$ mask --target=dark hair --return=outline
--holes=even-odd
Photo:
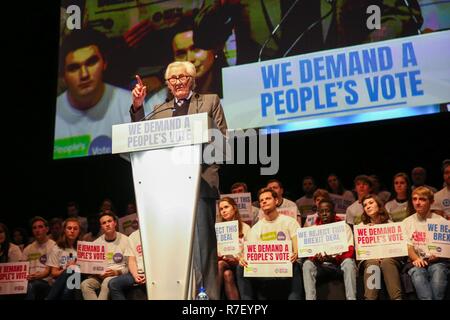
[[[219,204],[224,201],[227,202],[234,208],[235,212],[234,216],[232,221],[237,220],[238,222],[238,226],[239,238],[241,238],[243,237],[242,228],[242,223],[243,223],[240,215],[238,207],[234,199],[230,197],[224,197],[219,200]],[[223,218],[219,213],[219,222],[224,222]]]
[[[335,211],[335,203],[330,199],[326,199],[326,198],[324,199],[319,202],[319,206],[323,203],[325,203],[330,204],[332,212],[333,214],[337,213]]]
[[[363,212],[361,216],[361,221],[365,224],[367,224],[371,222],[371,220],[364,209],[364,205],[363,204],[365,200],[370,199],[370,198],[374,199],[378,206],[379,210],[378,209],[378,214],[380,217],[380,224],[387,223],[390,217],[385,208],[383,203],[377,195],[373,194],[368,194],[362,198],[361,203],[363,207]]]
[[[36,216],[32,218],[30,222],[30,226],[32,229],[33,224],[37,221],[42,221],[44,223],[45,227],[49,227],[48,221],[44,218],[40,216]]]
[[[446,168],[446,167],[450,165],[450,159],[445,159],[442,163],[442,172],[444,172]]]
[[[56,224],[60,224],[62,225],[64,221],[62,220],[64,219],[57,217],[52,218],[49,222],[49,227],[50,227]]]
[[[304,178],[303,176],[302,183],[306,180],[311,180],[315,186],[316,184],[315,179],[311,176],[305,176]]]
[[[104,198],[101,203],[101,204],[99,209],[102,213],[104,209],[103,208],[104,203],[106,202],[110,203],[111,209],[111,211],[116,212],[115,207],[113,201],[109,198]]]
[[[283,186],[281,182],[277,179],[270,179],[266,184],[266,186],[271,183],[277,183],[281,189],[282,187],[283,189]]]
[[[231,186],[230,191],[232,191],[232,190],[241,186],[245,189],[246,193],[248,190],[248,188],[246,183],[242,182],[237,182],[235,183]]]
[[[73,201],[69,201],[66,206],[67,207],[74,207],[78,210],[79,210],[79,206],[77,202]]]
[[[99,222],[101,218],[105,216],[109,216],[113,218],[116,223],[118,223],[118,218],[116,214],[111,210],[106,210],[108,211],[102,211],[99,216],[98,219]]]
[[[392,192],[390,197],[389,200],[393,200],[397,198],[397,194],[395,190],[395,179],[399,177],[401,177],[405,179],[406,183],[406,188],[407,206],[407,210],[408,216],[414,213],[415,211],[412,202],[412,196],[411,183],[409,177],[406,173],[402,172],[398,172],[400,173],[395,174],[392,181]]]
[[[15,243],[14,238],[13,236],[16,231],[20,233],[22,236],[23,240],[23,244],[24,246],[28,245],[29,241],[29,238],[28,233],[25,228],[19,227],[17,227],[13,229],[11,233],[11,242],[17,245],[21,245],[19,243]]]
[[[372,181],[369,176],[365,175],[359,175],[354,178],[354,182],[355,186],[357,182],[360,181],[369,185],[370,189],[371,187],[372,189],[373,185]]]
[[[277,199],[278,197],[277,192],[276,192],[273,190],[269,188],[262,188],[258,191],[257,195],[258,203],[259,201],[260,195],[263,193],[270,192],[274,199]]]
[[[6,225],[0,222],[0,228],[5,234],[5,241],[2,243],[0,243],[0,253],[1,251],[0,259],[0,263],[4,263],[8,262],[8,257],[10,245],[10,240],[9,231]]]
[[[69,222],[74,222],[78,223],[80,233],[76,239],[75,240],[72,248],[76,250],[77,248],[77,242],[79,239],[81,235],[81,226],[80,222],[78,218],[72,217],[70,217],[63,221],[63,231],[56,243],[61,249],[71,248],[65,234],[65,230],[68,223]]]
[[[59,64],[60,68],[60,74],[64,73],[65,64],[65,60],[68,54],[78,49],[93,45],[97,46],[104,60],[107,60],[107,46],[108,38],[102,33],[96,30],[89,28],[84,28],[80,29],[75,29],[68,35],[63,39],[60,49],[59,56],[60,60]]]
[[[344,193],[345,189],[342,184],[340,179],[336,174],[332,173],[330,173],[327,177],[326,185],[326,189],[331,193],[334,193],[330,186],[328,182],[328,178],[331,176],[337,177],[336,178],[338,182],[338,189],[336,194],[341,195]]]

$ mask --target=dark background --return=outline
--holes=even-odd
[[[103,156],[53,161],[52,157],[58,49],[59,1],[30,2],[13,12],[20,12],[5,33],[3,51],[6,55],[2,58],[4,97],[2,106],[5,111],[2,128],[2,155],[4,160],[2,165],[3,199],[4,204],[0,219],[12,228],[18,225],[26,226],[30,216],[41,215],[48,218],[65,215],[65,203],[70,200],[77,200],[81,205],[82,214],[87,215],[96,213],[103,197],[112,198],[119,214],[123,213],[127,203],[134,196],[130,164],[118,156]],[[440,189],[442,185],[441,163],[443,159],[450,158],[448,132],[449,114],[439,114],[303,131],[282,134],[280,140],[280,170],[277,176],[285,185],[287,196],[295,200],[301,195],[301,178],[306,175],[313,175],[322,187],[328,173],[334,172],[341,176],[347,188],[351,188],[354,176],[362,173],[377,174],[390,190],[391,176],[400,171],[410,172],[413,167],[420,165],[428,170],[428,183]],[[258,165],[226,165],[221,170],[221,190],[227,193],[232,182],[245,180],[253,193],[271,177],[260,176]]]

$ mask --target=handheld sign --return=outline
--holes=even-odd
[[[292,277],[292,264],[289,259],[290,255],[292,252],[292,245],[291,241],[265,241],[263,242],[250,242],[244,243],[244,257],[248,263],[248,265],[244,270],[244,277]]]
[[[440,219],[427,219],[427,232],[426,236],[429,253],[438,257],[446,258],[450,258],[450,221],[444,221]]]
[[[329,255],[342,253],[348,251],[348,245],[345,221],[338,222],[304,228],[297,229],[297,237],[299,252],[298,257],[312,257],[319,253],[325,253]]]
[[[27,276],[29,273],[29,262],[15,262],[13,263],[0,263],[0,295],[21,294],[26,293],[28,284]]]
[[[394,223],[379,224],[371,226],[365,225],[355,225],[354,229],[356,253],[356,259],[360,260],[377,259],[395,257],[406,256],[408,255],[406,239],[403,222]]]
[[[218,223],[215,224],[217,243],[217,250],[219,256],[236,256],[239,252],[239,233],[238,220],[231,221]]]
[[[82,241],[78,241],[77,246],[77,264],[79,265],[81,273],[92,274],[103,274],[105,271],[107,266],[105,252],[105,245],[95,244],[91,242]]]

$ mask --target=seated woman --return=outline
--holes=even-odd
[[[400,266],[400,260],[397,258],[383,258],[381,259],[375,259],[365,260],[361,262],[360,266],[363,267],[364,273],[364,296],[366,300],[374,300],[378,299],[379,289],[375,288],[371,288],[368,284],[373,273],[369,268],[371,266],[376,266],[380,268],[382,272],[384,281],[390,298],[392,300],[402,300],[402,294],[399,270]],[[381,201],[375,194],[370,194],[362,197],[362,203],[364,211],[361,217],[362,223],[368,225],[383,224],[392,222]]]
[[[228,256],[219,256],[218,267],[219,281],[219,289],[224,285],[225,295],[228,300],[239,300],[240,297],[235,280],[235,271],[236,267],[239,263],[239,256],[232,257]],[[245,223],[242,222],[236,202],[231,197],[223,197],[219,203],[219,208],[220,216],[217,222],[223,222],[237,220],[239,228],[240,254],[242,254],[243,248],[243,241],[251,227]]]
[[[411,193],[411,186],[408,175],[405,173],[401,172],[394,175],[393,182],[393,192],[389,201],[385,204],[385,208],[389,215],[391,220],[395,222],[399,222],[404,220],[407,217],[414,213],[414,209],[412,204]]]
[[[77,247],[77,243],[80,236],[80,229],[81,231],[80,221],[76,218],[67,218],[63,224],[63,233],[55,244],[57,244],[50,253],[47,264],[50,274],[55,281],[47,297],[47,300],[70,300],[74,299],[75,288],[69,288],[68,284],[72,282],[68,278],[76,272],[78,272],[77,276],[81,277],[81,275],[77,269],[76,265]]]

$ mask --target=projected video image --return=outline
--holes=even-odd
[[[199,0],[195,1],[107,0],[66,1],[61,2],[61,26],[59,60],[59,75],[57,92],[54,147],[54,159],[72,158],[111,153],[111,125],[130,122],[131,90],[135,83],[135,75],[140,75],[147,88],[147,96],[144,108],[147,115],[157,105],[171,98],[166,88],[164,76],[165,68],[172,61],[191,61],[197,67],[196,91],[200,93],[215,93],[221,96],[229,127],[234,129],[234,114],[248,113],[252,106],[237,110],[233,102],[234,93],[226,90],[228,80],[222,75],[225,68],[242,66],[260,61],[265,62],[284,57],[291,57],[321,51],[415,35],[419,33],[443,30],[450,27],[450,1],[409,1],[391,0],[367,1],[363,0],[331,1],[294,1],[254,0],[229,1]],[[437,105],[411,109],[384,111],[334,118],[294,120],[288,123],[270,123],[264,126],[274,126],[286,131],[297,130],[437,112],[442,109]],[[375,3],[381,10],[380,29],[368,29],[366,8]],[[71,30],[67,26],[66,21],[71,18],[66,8],[75,3],[81,10],[81,29]]]

